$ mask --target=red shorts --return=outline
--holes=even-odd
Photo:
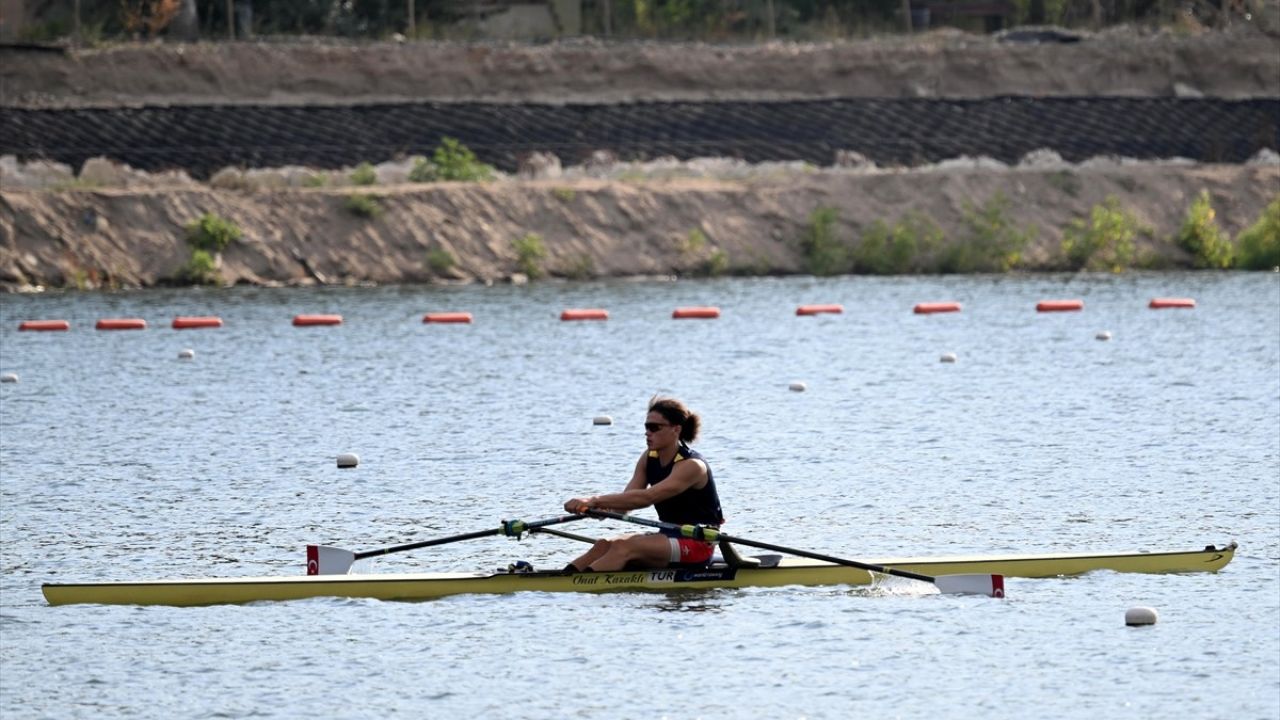
[[[715,547],[713,543],[687,538],[676,538],[668,537],[671,549],[670,562],[684,564],[704,564],[711,560]]]

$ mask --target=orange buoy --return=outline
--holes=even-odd
[[[927,302],[916,304],[913,309],[914,314],[930,314],[960,312],[962,308],[961,304],[957,302]]]
[[[844,310],[843,306],[838,304],[818,304],[814,305],[803,305],[796,308],[796,316],[812,316],[822,314],[842,314]]]
[[[720,317],[720,309],[717,307],[711,307],[686,307],[676,308],[672,314],[672,319],[714,319]]]
[[[1195,308],[1196,304],[1195,300],[1190,298],[1154,298],[1149,303],[1149,309],[1180,308],[1185,308],[1190,309]]]
[[[18,329],[21,331],[64,331],[69,330],[70,326],[69,322],[65,320],[31,320],[21,322]]]
[[[137,318],[109,318],[98,320],[95,326],[97,330],[141,330],[146,329],[147,325],[146,320]]]
[[[561,321],[590,321],[594,320],[601,321],[606,320],[610,317],[608,311],[604,309],[565,309],[560,316]]]
[[[470,324],[473,320],[471,313],[467,312],[437,312],[424,314],[423,323],[464,324]]]
[[[1040,301],[1036,306],[1037,312],[1055,312],[1078,311],[1082,310],[1084,306],[1084,301],[1076,299],[1068,300],[1052,300]]]
[[[294,316],[293,323],[294,326],[329,326],[342,324],[343,320],[342,315],[329,315],[302,314]]]
[[[179,316],[174,319],[172,323],[172,329],[179,329],[216,328],[223,326],[223,322],[220,317],[212,316]]]

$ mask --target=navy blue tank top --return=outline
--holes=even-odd
[[[707,483],[701,488],[690,488],[677,495],[655,504],[659,518],[664,522],[679,524],[699,524],[720,526],[724,521],[720,503],[710,467],[702,456],[682,443],[670,465],[662,466],[656,450],[649,451],[645,467],[646,482],[648,486],[656,485],[668,477],[677,463],[692,459],[702,460],[707,469]]]

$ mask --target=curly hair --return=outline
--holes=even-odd
[[[665,420],[673,425],[680,426],[680,440],[687,444],[694,442],[698,436],[701,425],[700,416],[690,410],[681,402],[675,398],[663,397],[655,395],[650,399],[649,412],[655,412],[663,416]]]

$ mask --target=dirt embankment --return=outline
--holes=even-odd
[[[1099,34],[1072,34],[1079,42],[1024,42],[939,30],[916,37],[822,43],[773,43],[736,46],[579,40],[546,45],[434,43],[384,43],[353,45],[313,42],[122,46],[65,53],[0,50],[0,107],[101,107],[184,104],[340,104],[432,100],[440,101],[621,103],[645,100],[753,100],[852,97],[911,98],[971,98],[1001,96],[1210,96],[1230,99],[1280,96],[1280,56],[1276,39],[1246,26],[1235,31],[1184,35],[1115,30]]]
[[[225,281],[270,284],[500,280],[518,270],[514,241],[533,232],[546,242],[545,270],[565,277],[690,273],[716,268],[734,272],[800,273],[804,266],[798,243],[817,207],[832,207],[840,217],[836,234],[851,242],[876,221],[894,222],[912,211],[931,218],[950,239],[965,234],[964,209],[1006,195],[1015,223],[1039,228],[1029,256],[1032,266],[1047,267],[1066,226],[1111,195],[1153,230],[1143,249],[1175,264],[1186,259],[1164,240],[1175,232],[1192,200],[1202,189],[1210,192],[1221,224],[1233,234],[1252,223],[1280,190],[1280,164],[1206,166],[1091,164],[1028,169],[1001,169],[791,172],[736,180],[551,180],[375,187],[383,213],[363,220],[344,208],[353,188],[234,191],[185,184],[166,189],[19,190],[0,186],[0,290],[50,286],[149,286],[173,277],[190,256],[183,226],[207,211],[231,219],[246,235],[223,254],[221,273]],[[804,45],[775,44],[735,47],[630,43],[604,45],[587,41],[547,46],[432,44],[344,46],[303,43],[127,47],[60,54],[0,52],[0,106],[60,108],[152,104],[337,104],[380,101],[597,102],[838,97],[1143,96],[1280,97],[1280,56],[1275,39],[1254,33],[1138,36],[1114,33],[1066,44],[1015,43],[936,32],[919,39]],[[457,262],[447,269],[427,259],[431,250],[446,250]]]
[[[947,171],[864,174],[831,171],[764,182],[682,181],[612,183],[590,180],[449,184],[373,189],[384,210],[376,219],[361,219],[343,207],[349,190],[290,190],[248,193],[207,190],[4,193],[0,207],[0,232],[8,237],[0,255],[0,282],[12,287],[41,284],[80,286],[153,285],[174,277],[190,255],[183,227],[203,212],[214,212],[236,222],[246,233],[224,253],[221,275],[228,283],[281,284],[503,280],[518,271],[516,240],[534,232],[543,238],[549,255],[538,264],[550,274],[564,277],[697,274],[717,266],[727,272],[792,273],[805,271],[800,242],[816,207],[833,207],[838,214],[836,236],[851,242],[876,221],[895,222],[910,211],[930,216],[951,238],[965,232],[964,211],[1002,193],[1011,200],[1008,213],[1017,226],[1038,228],[1029,256],[1032,266],[1048,267],[1064,227],[1112,194],[1154,232],[1139,239],[1140,255],[1149,254],[1170,265],[1187,261],[1168,241],[1197,193],[1208,190],[1224,227],[1234,233],[1251,224],[1280,189],[1280,166],[1148,166],[1061,170]],[[431,265],[430,251],[445,250],[457,260],[451,269]]]

